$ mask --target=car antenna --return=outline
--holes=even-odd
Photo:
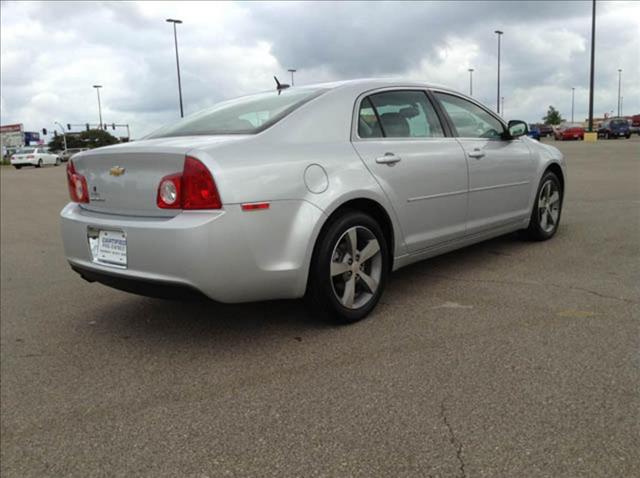
[[[276,87],[278,92],[278,94],[280,94],[282,90],[289,88],[291,86],[288,84],[284,84],[280,83],[276,76],[274,74],[274,79],[276,83]]]

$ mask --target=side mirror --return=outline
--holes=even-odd
[[[528,134],[528,126],[525,122],[518,120],[511,120],[508,124],[508,131],[511,138],[516,138]]]

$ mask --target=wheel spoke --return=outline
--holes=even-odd
[[[549,200],[550,204],[552,205],[558,202],[559,202],[560,197],[558,191],[554,191],[550,197]]]
[[[357,229],[354,227],[347,231],[347,233],[350,249],[350,253],[352,258],[355,257],[357,250]]]
[[[545,208],[545,199],[544,199],[542,194],[541,194],[539,199],[538,206],[541,209]]]
[[[555,221],[552,213],[548,208],[547,213],[547,217],[548,225],[552,227],[555,225]]]
[[[556,209],[551,209],[549,212],[549,216],[552,221],[553,225],[556,225],[558,220],[559,215],[559,211]]]
[[[547,228],[547,211],[545,208],[541,214],[540,225],[540,227],[544,230],[548,229]]]
[[[338,262],[332,261],[331,264],[331,270],[330,272],[332,277],[335,276],[342,274],[346,272],[350,269],[349,265],[345,262]]]
[[[380,251],[380,247],[378,241],[375,239],[371,239],[367,244],[360,252],[360,258],[359,260],[361,264],[365,262],[374,256]]]
[[[378,282],[373,278],[367,274],[363,272],[360,272],[359,276],[363,281],[364,282],[371,293],[374,294],[378,287]]]
[[[353,307],[355,295],[355,276],[352,276],[349,280],[345,282],[345,289],[343,294],[341,300],[342,305],[349,308]]]

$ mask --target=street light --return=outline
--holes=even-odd
[[[501,99],[501,104],[502,116],[504,117],[505,112],[504,105],[504,96],[502,96]]]
[[[473,78],[472,75],[474,70],[473,68],[469,68],[468,70],[470,75],[469,82],[469,96],[471,96],[473,95],[473,91],[472,86],[473,86],[472,79]]]
[[[589,104],[589,117],[588,124],[589,132],[593,132],[593,114],[594,92],[594,79],[595,57],[595,35],[596,5],[596,0],[592,0],[592,20],[591,43],[590,73],[590,81]]]
[[[493,32],[498,35],[498,57],[497,80],[497,111],[499,115],[500,113],[500,70],[501,48],[501,37],[504,32],[499,30]]]
[[[575,95],[575,87],[572,87],[572,96],[571,115],[571,122],[574,123],[574,107],[575,101],[574,103]]]
[[[166,19],[166,22],[173,23],[175,49],[177,70],[178,86],[179,94],[180,114],[182,118],[184,116],[183,109],[183,104],[181,86],[181,81],[180,70],[178,49],[177,38],[177,33],[176,24],[181,24],[183,21],[176,19]]]
[[[103,127],[101,109],[101,103],[100,98],[99,89],[102,88],[102,85],[94,85],[92,86],[96,89],[98,102],[99,116],[100,129],[104,128]]]
[[[291,85],[293,88],[294,84],[294,73],[298,70],[294,69],[288,69],[287,71],[291,73]]]
[[[618,69],[619,76],[618,93],[618,117],[622,116],[621,115],[621,77],[622,69]]]

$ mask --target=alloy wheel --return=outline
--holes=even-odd
[[[382,256],[379,243],[374,234],[364,226],[353,226],[344,232],[338,240],[333,250],[330,267],[330,278],[333,292],[339,303],[344,307],[350,309],[357,309],[366,305],[374,296],[379,287],[382,273]]]
[[[540,228],[546,233],[552,232],[557,226],[560,213],[560,192],[559,187],[555,181],[548,179],[543,185],[540,190],[538,201],[538,215]]]

